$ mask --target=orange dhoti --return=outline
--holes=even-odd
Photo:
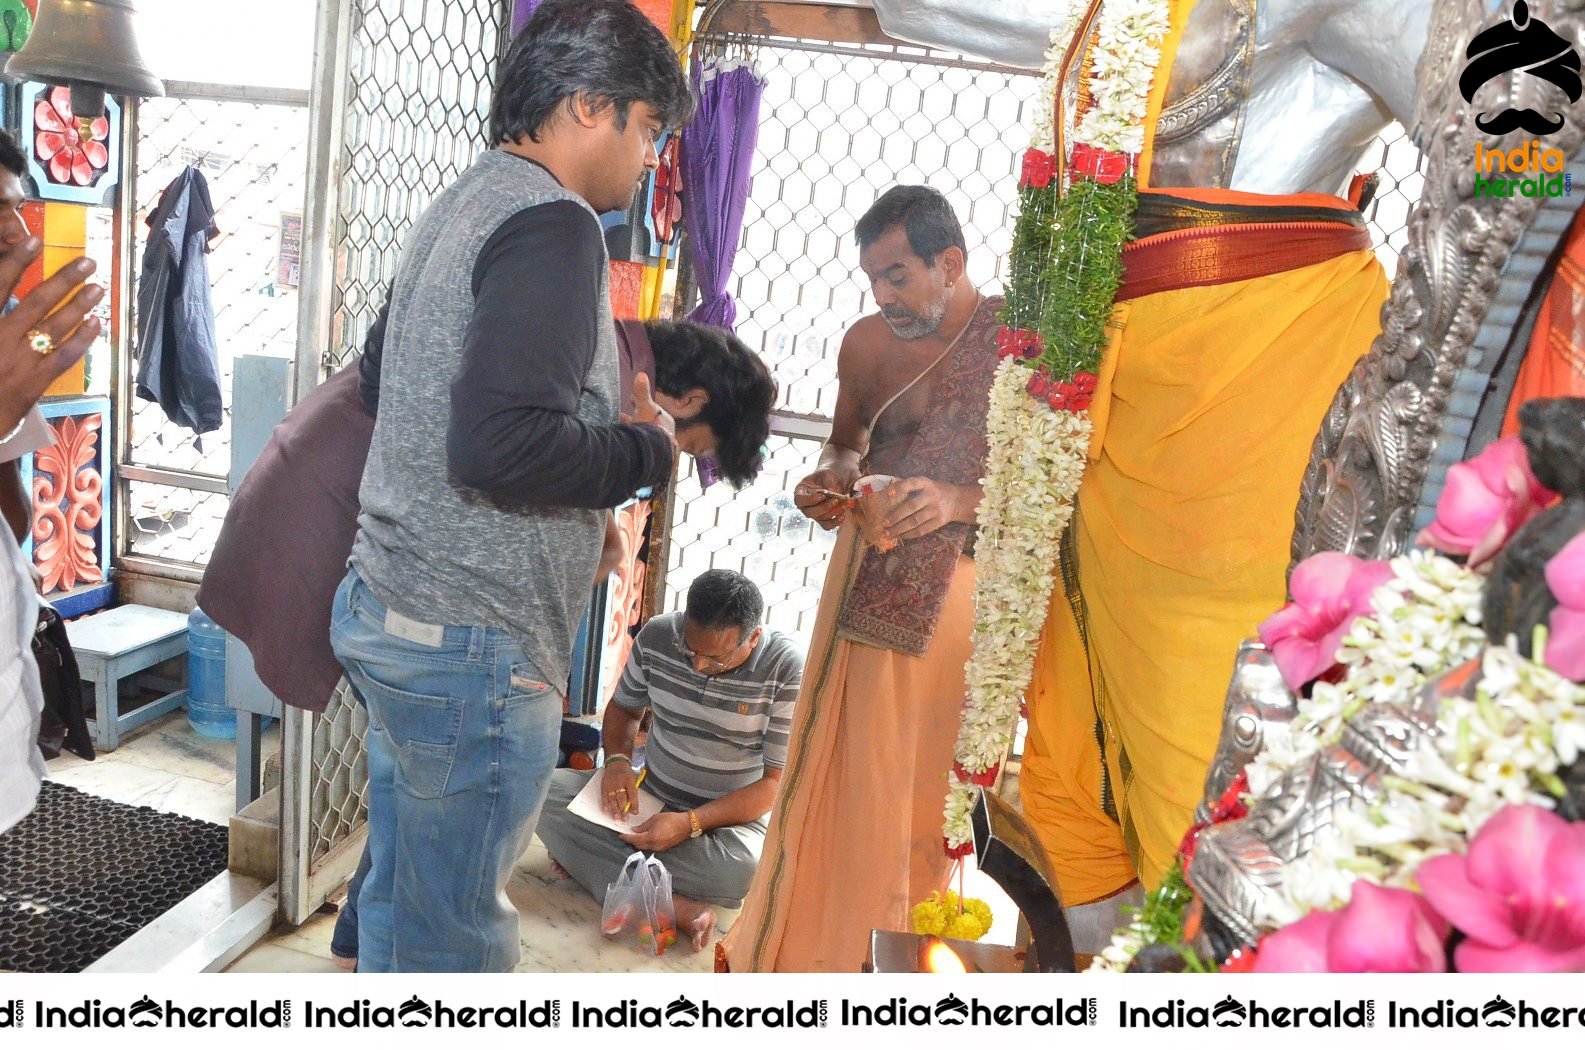
[[[1223,700],[1237,644],[1284,601],[1294,510],[1313,439],[1338,386],[1377,333],[1387,282],[1375,255],[1355,238],[1330,251],[1299,223],[1253,254],[1220,257],[1215,230],[1190,234],[1203,243],[1154,268],[1156,283],[1122,303],[1095,410],[1096,435],[1076,514],[1062,547],[1063,563],[1028,695],[1030,726],[1020,786],[1023,807],[1050,853],[1066,904],[1103,899],[1140,877],[1152,888],[1170,866],[1197,804],[1219,734]]]
[[[843,526],[828,572],[792,730],[788,768],[778,794],[760,863],[739,919],[717,952],[733,972],[858,972],[866,959],[870,929],[908,930],[910,906],[947,884],[951,864],[942,847],[943,807],[965,687],[964,670],[970,651],[974,562],[960,556],[932,641],[920,657],[849,640],[836,632],[836,623],[862,554],[856,526]]]

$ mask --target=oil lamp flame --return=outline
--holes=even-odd
[[[968,972],[962,959],[952,948],[938,938],[929,937],[921,945],[920,954],[922,972],[959,974]]]

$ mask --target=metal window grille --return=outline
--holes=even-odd
[[[297,323],[297,289],[280,281],[281,216],[302,211],[306,183],[307,93],[272,89],[172,84],[167,97],[143,101],[136,108],[132,187],[135,265],[140,265],[148,238],[147,220],[167,185],[189,165],[198,168],[208,181],[221,233],[208,257],[224,407],[223,427],[201,438],[169,421],[158,404],[136,398],[131,389],[136,377],[136,361],[123,371],[128,422],[122,429],[118,474],[123,552],[165,574],[196,578],[212,549],[228,505],[232,362],[241,354],[293,355]],[[129,311],[135,312],[136,284],[131,283]],[[126,343],[136,348],[135,323]]]
[[[437,192],[457,178],[483,148],[497,55],[507,37],[508,5],[496,0],[331,0],[321,18],[321,52],[345,57],[345,65],[323,72],[323,95],[342,101],[317,115],[325,123],[313,129],[329,161],[318,166],[314,194],[334,207],[322,217],[334,226],[328,239],[335,265],[316,276],[327,323],[321,348],[310,351],[325,373],[354,361],[396,270],[403,236]],[[281,913],[288,922],[302,922],[354,868],[366,818],[365,714],[343,685],[320,717],[288,710],[284,733]],[[314,327],[311,314],[302,330]]]
[[[842,335],[860,316],[874,309],[851,236],[855,222],[881,192],[897,183],[927,183],[945,194],[965,227],[970,275],[988,295],[1000,292],[1016,216],[1016,171],[1028,139],[1026,105],[1036,94],[1037,78],[919,48],[839,45],[779,39],[761,43],[754,53],[767,79],[751,190],[730,289],[739,301],[739,336],[762,355],[781,386],[767,468],[756,484],[735,496],[722,485],[703,492],[689,466],[675,488],[663,607],[680,609],[692,580],[706,568],[733,568],[753,578],[765,594],[769,624],[808,641],[833,540],[796,511],[789,496],[793,485],[815,467],[837,397],[836,358]],[[1390,277],[1406,238],[1408,216],[1419,195],[1418,152],[1396,125],[1368,150],[1360,169],[1381,171],[1382,181],[1368,218]],[[735,46],[728,38],[699,37],[700,48]]]

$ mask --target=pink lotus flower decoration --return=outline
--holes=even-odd
[[[1549,634],[1543,661],[1560,674],[1576,682],[1585,681],[1585,534],[1581,534],[1563,547],[1546,566],[1545,574],[1548,587],[1558,602],[1549,617]]]
[[[1355,883],[1351,900],[1343,909],[1333,912],[1317,911],[1261,940],[1253,969],[1259,973],[1411,973],[1446,972],[1445,947],[1449,926],[1422,897],[1406,890],[1381,887],[1362,881]]]
[[[1419,535],[1419,542],[1445,553],[1465,555],[1471,568],[1492,559],[1515,531],[1556,500],[1557,495],[1540,484],[1531,472],[1525,448],[1518,437],[1506,437],[1493,443],[1477,456],[1450,468],[1434,522]]]
[[[36,103],[34,115],[36,130],[34,148],[38,161],[47,164],[50,179],[60,185],[90,186],[108,166],[109,156],[105,142],[109,133],[109,122],[104,116],[91,120],[74,117],[71,107],[70,89],[56,86]]]
[[[1547,809],[1533,805],[1507,806],[1484,824],[1471,841],[1467,855],[1447,854],[1423,862],[1415,877],[1431,906],[1468,936],[1454,951],[1458,969],[1467,972],[1585,972],[1585,826],[1572,824]]]
[[[1335,552],[1325,552],[1310,556],[1296,567],[1289,583],[1293,601],[1260,624],[1257,630],[1290,688],[1298,690],[1337,663],[1337,653],[1355,618],[1371,612],[1370,595],[1393,575],[1389,565]]]

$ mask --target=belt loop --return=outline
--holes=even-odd
[[[471,662],[482,659],[485,647],[487,628],[480,626],[472,626],[470,630],[468,658]]]

